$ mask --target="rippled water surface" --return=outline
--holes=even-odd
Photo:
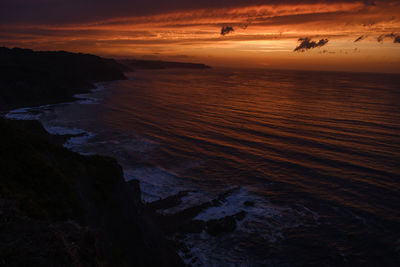
[[[254,70],[213,69],[209,70],[177,70],[139,71],[132,73],[129,80],[115,82],[78,104],[61,105],[51,112],[44,112],[40,117],[49,129],[82,129],[91,133],[68,141],[67,146],[82,153],[101,153],[117,157],[124,168],[127,179],[140,179],[145,200],[150,201],[188,189],[193,191],[185,200],[182,208],[209,200],[219,193],[230,188],[238,188],[221,207],[211,209],[199,215],[198,219],[217,218],[244,210],[249,212],[234,233],[213,237],[203,233],[186,237],[186,242],[192,251],[185,259],[201,266],[301,266],[305,265],[328,266],[360,265],[399,266],[400,240],[400,166],[400,77],[396,75]],[[254,201],[253,208],[242,205],[246,201]]]

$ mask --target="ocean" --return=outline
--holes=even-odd
[[[183,259],[194,266],[400,266],[400,75],[385,74],[215,68],[194,70],[171,69],[167,70],[142,70],[130,73],[128,80],[99,84],[93,93],[80,95],[77,102],[16,110],[7,114],[9,118],[40,119],[50,133],[78,134],[63,145],[81,154],[101,154],[115,157],[123,167],[126,180],[135,179],[140,181],[144,201],[149,202],[187,190],[188,194],[181,205],[162,212],[170,213],[211,200],[222,192],[234,189],[221,206],[207,209],[195,218],[203,220],[216,219],[243,211],[248,212],[234,232],[213,236],[204,232],[181,237],[191,252],[180,252]]]

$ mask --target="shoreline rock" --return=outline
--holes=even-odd
[[[12,266],[183,266],[183,262],[174,250],[174,244],[167,240],[159,226],[154,223],[152,211],[146,208],[141,201],[141,193],[138,181],[124,182],[122,170],[114,158],[99,156],[83,156],[62,147],[45,130],[38,121],[17,121],[0,119],[0,258],[3,265]]]
[[[224,201],[225,203],[227,197],[238,190],[240,188],[233,188],[219,194],[216,198],[204,203],[191,207],[185,209],[172,214],[161,214],[156,212],[159,211],[178,206],[182,202],[180,198],[187,196],[188,192],[184,191],[172,196],[146,204],[147,208],[152,210],[155,217],[154,221],[158,222],[161,228],[163,228],[165,233],[170,235],[178,233],[184,234],[191,233],[198,233],[205,231],[209,234],[215,236],[224,233],[232,232],[236,229],[237,221],[243,220],[248,212],[241,210],[234,214],[223,217],[219,219],[211,219],[207,221],[194,219],[198,215],[205,210],[212,207],[219,207]]]

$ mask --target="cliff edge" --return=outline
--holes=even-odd
[[[11,121],[0,118],[0,266],[183,266],[181,260],[172,248],[172,244],[164,238],[163,234],[151,219],[151,215],[141,201],[140,185],[134,181],[128,183],[124,181],[121,168],[113,158],[99,156],[83,156],[68,150],[54,143],[53,138],[44,130],[38,121]]]

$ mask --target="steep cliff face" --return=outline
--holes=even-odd
[[[0,110],[2,110],[24,106],[29,106],[55,103],[72,100],[74,94],[85,92],[92,88],[94,82],[117,80],[126,78],[123,72],[130,69],[112,59],[107,59],[92,55],[77,53],[71,53],[62,51],[50,52],[37,52],[27,49],[0,47]]]
[[[150,219],[152,216],[142,203],[139,185],[135,181],[128,183],[124,181],[121,168],[113,158],[98,156],[83,156],[68,150],[54,143],[54,139],[42,127],[38,121],[9,121],[0,118],[0,266],[177,266],[181,266],[182,262],[163,235]]]

